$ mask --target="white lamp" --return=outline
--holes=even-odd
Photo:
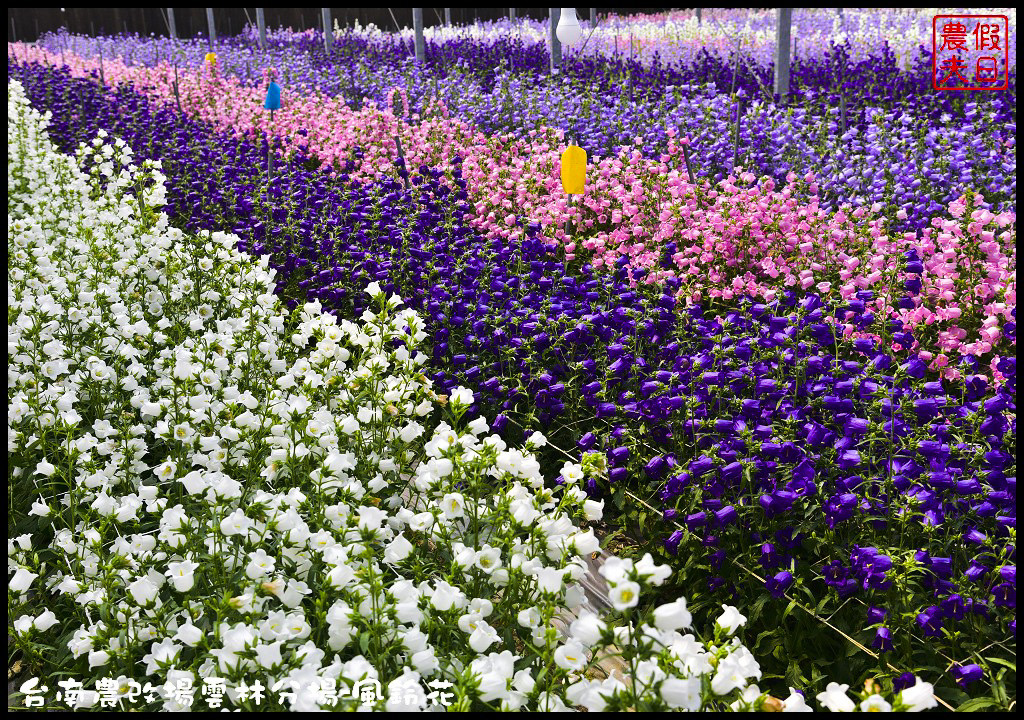
[[[582,36],[582,30],[576,15],[575,8],[565,8],[561,8],[559,21],[556,30],[556,35],[561,44],[570,46],[578,43]]]

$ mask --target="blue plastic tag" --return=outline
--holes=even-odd
[[[272,81],[268,87],[264,108],[270,110],[276,110],[281,108],[281,88],[277,83]]]

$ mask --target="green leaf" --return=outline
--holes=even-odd
[[[751,606],[748,613],[748,622],[753,624],[761,614],[770,597],[770,593],[762,593],[758,598]]]
[[[985,658],[987,662],[1002,665],[1016,672],[1016,668],[1015,663],[1005,659],[996,657],[991,657],[989,658]]]
[[[787,607],[783,613],[782,617],[783,621],[790,614],[797,604],[796,600],[791,600]]]
[[[622,511],[624,503],[624,494],[621,490],[613,494],[613,501],[616,508],[620,511]]]
[[[614,540],[620,536],[624,535],[622,528],[617,528],[608,533],[604,538],[603,547],[607,548]]]
[[[991,698],[984,697],[980,698],[974,698],[967,701],[956,708],[956,712],[974,712],[989,707],[999,706],[997,702]]]

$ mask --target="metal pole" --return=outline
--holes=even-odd
[[[738,68],[740,56],[741,42],[741,38],[738,35],[735,53],[735,58],[733,66],[732,81],[730,92],[730,96],[735,96],[735,90],[738,74]]]
[[[509,19],[511,23],[515,23],[516,19],[516,8],[509,8]]]
[[[401,33],[402,29],[400,25],[398,24],[397,19],[394,14],[390,7],[388,7],[388,11],[394,23],[396,28],[396,32]]]
[[[177,40],[177,34],[176,25],[173,8],[166,8],[170,35],[172,40]]]
[[[775,62],[774,93],[779,96],[784,103],[789,93],[790,85],[790,53],[792,8],[778,8],[777,39],[776,45]]]
[[[444,8],[444,24],[447,26],[451,26],[451,8]]]
[[[267,46],[266,35],[266,28],[264,10],[263,8],[255,8],[259,35],[260,48],[265,51]]]
[[[590,24],[592,28],[596,26],[597,20],[597,8],[590,8],[589,10]]]
[[[702,8],[696,8],[696,16],[699,26],[702,22]]]
[[[322,20],[323,26],[325,51],[330,55],[333,39],[333,32],[330,8],[322,8]]]
[[[560,18],[560,8],[549,8],[549,37],[551,60],[551,74],[557,74],[561,63],[561,45],[556,33],[556,29]]]
[[[425,60],[425,46],[424,33],[423,8],[412,8],[413,24],[415,37],[414,44],[416,62],[422,64]]]
[[[206,13],[208,25],[209,42],[211,52],[216,41],[216,34],[214,17],[213,12],[213,8],[206,8]]]

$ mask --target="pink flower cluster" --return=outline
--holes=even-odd
[[[950,205],[950,218],[936,218],[924,232],[889,237],[880,205],[829,212],[819,206],[814,175],[788,177],[784,187],[742,171],[711,187],[689,183],[682,154],[688,139],[676,140],[672,131],[666,154],[647,159],[636,149],[589,161],[585,194],[573,200],[560,190],[559,167],[564,140],[559,130],[543,129],[522,137],[485,134],[449,115],[442,103],[429,105],[423,117],[410,114],[404,88],[391,91],[384,111],[368,104],[355,111],[340,97],[330,97],[302,88],[282,88],[282,108],[273,117],[262,108],[264,88],[247,86],[208,67],[178,71],[178,97],[185,112],[246,137],[265,132],[278,137],[286,151],[302,146],[336,172],[347,165],[350,177],[364,182],[396,174],[397,138],[409,169],[424,164],[450,172],[456,155],[462,158],[475,229],[490,238],[517,239],[529,222],[539,223],[548,240],[563,247],[567,260],[584,257],[598,267],[612,267],[623,255],[637,280],[654,284],[675,276],[682,281],[679,297],[687,301],[727,301],[743,293],[770,301],[785,288],[814,290],[849,300],[859,290],[875,290],[874,309],[882,312],[903,294],[903,252],[915,248],[923,260],[922,288],[916,308],[895,310],[914,328],[915,347],[931,363],[933,368],[952,376],[951,356],[966,353],[988,358],[1015,341],[1003,336],[1002,323],[1015,321],[1015,214],[975,210],[965,220],[966,200]],[[117,58],[103,62],[106,84],[130,83],[156,101],[175,103],[173,66],[132,66]],[[9,53],[23,60],[57,64],[59,57],[40,49],[9,43]],[[73,75],[88,76],[100,63],[66,53],[65,60]],[[845,335],[860,336],[852,324],[844,325]],[[670,249],[668,267],[661,261]]]
[[[958,377],[958,371],[949,365],[955,355],[972,355],[985,358],[992,357],[992,371],[997,380],[1002,378],[994,367],[999,354],[992,355],[1004,340],[1015,348],[1015,338],[1004,338],[1002,323],[1015,323],[1016,277],[1015,213],[1006,212],[996,215],[985,209],[975,209],[965,217],[967,198],[962,197],[948,207],[953,219],[933,219],[931,228],[924,229],[919,238],[909,233],[903,241],[916,247],[924,262],[922,301],[912,310],[899,310],[903,320],[914,326],[920,354],[934,368],[945,368],[943,375],[951,378]],[[984,198],[977,194],[972,204],[977,207]]]

